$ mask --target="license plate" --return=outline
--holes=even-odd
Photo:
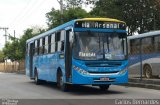
[[[109,78],[105,77],[99,79],[102,81],[109,81]]]

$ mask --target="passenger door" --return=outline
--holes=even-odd
[[[69,79],[72,74],[72,70],[71,72],[72,68],[71,69],[72,62],[72,38],[73,34],[72,36],[72,30],[70,29],[68,30],[66,30],[66,36],[65,49],[65,69],[66,77],[66,81],[69,82]]]
[[[30,43],[29,54],[29,67],[30,73],[30,77],[33,78],[33,55],[34,43]]]

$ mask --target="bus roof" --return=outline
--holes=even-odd
[[[116,19],[108,18],[84,18],[80,19],[76,19],[63,24],[50,30],[38,35],[34,37],[29,39],[26,41],[27,43],[36,40],[34,39],[38,39],[47,35],[52,34],[52,33],[60,30],[70,26],[74,26],[74,23],[77,21],[100,21],[113,22],[126,23],[124,22]]]
[[[129,39],[135,39],[142,38],[150,36],[153,36],[160,35],[160,30],[156,30],[158,31],[153,31],[144,33],[142,34],[130,36],[126,37]]]
[[[26,41],[27,43],[36,39],[38,39],[47,35],[52,34],[52,33],[65,28],[69,26],[75,25],[74,24],[75,20],[71,20],[73,21],[70,21],[66,23],[52,29],[45,32],[34,37],[29,39]]]
[[[118,19],[106,18],[84,18],[82,19],[78,19],[75,21],[104,21],[113,22],[117,22],[126,23],[124,21],[116,20]]]

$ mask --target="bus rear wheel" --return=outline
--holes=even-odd
[[[108,90],[110,85],[100,85],[99,87],[101,91],[107,91]]]
[[[147,64],[144,68],[144,74],[146,78],[151,78],[152,76],[152,70],[150,66],[148,65]]]
[[[38,78],[38,72],[36,70],[35,75],[35,77],[34,75],[36,85],[40,85],[42,82],[43,81]]]
[[[57,75],[57,87],[63,91],[67,91],[67,84],[65,83],[64,82],[63,76],[61,71],[59,71]]]

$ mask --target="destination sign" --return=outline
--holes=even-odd
[[[75,24],[75,28],[91,28],[106,29],[121,29],[125,30],[126,29],[126,25],[123,23],[113,22],[109,22],[95,21],[77,21]]]

